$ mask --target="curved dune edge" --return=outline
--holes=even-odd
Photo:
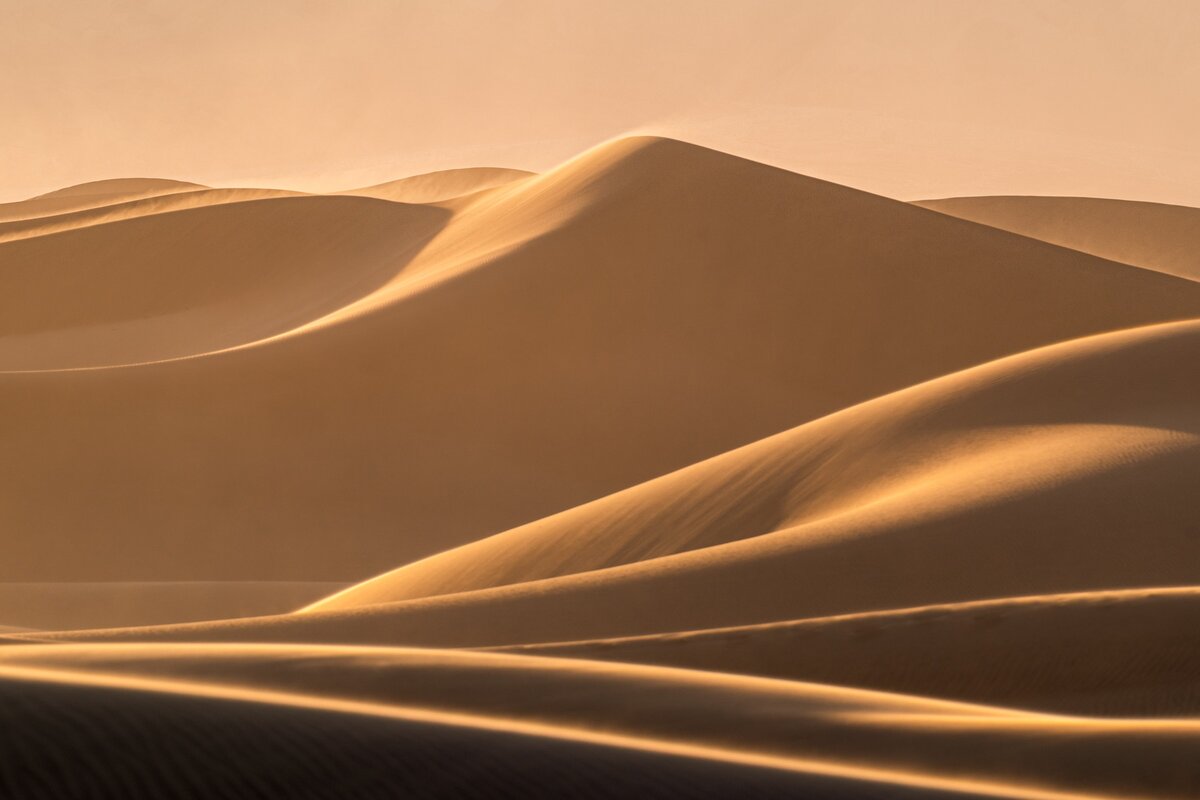
[[[525,569],[520,581],[388,602],[384,599],[410,589],[405,568],[337,595],[302,614],[230,622],[60,634],[87,639],[312,641],[478,647],[630,636],[999,597],[1191,584],[1197,557],[1192,481],[1200,451],[1193,389],[1178,367],[1199,357],[1200,321],[1107,334],[1018,356],[905,390],[534,525],[528,538],[519,530],[413,564],[414,571],[451,564],[431,576],[444,589]],[[837,511],[807,523],[777,512],[782,498]],[[957,437],[975,430],[1007,433],[998,450],[991,438]],[[796,491],[796,477],[820,479],[812,490]],[[746,523],[758,519],[776,525],[760,535]],[[643,558],[605,566],[612,553]],[[842,434],[816,437],[819,447],[802,446],[815,431]],[[661,555],[631,548],[669,546]],[[826,460],[819,471],[809,462],[813,453]],[[829,460],[828,441],[840,447]]]
[[[355,189],[343,190],[337,194],[373,197],[408,203],[433,203],[444,202],[507,184],[534,175],[530,171],[506,168],[471,167],[431,172]]]
[[[197,188],[129,200],[25,220],[0,221],[0,243],[42,236],[130,219],[208,206],[273,198],[312,196],[305,193],[286,190],[242,188]]]
[[[1200,586],[1091,592],[988,600],[624,638],[491,648],[495,652],[631,662],[862,687],[878,690],[1062,713],[1115,716],[1200,715],[1200,642],[1178,635],[1200,616]]]
[[[6,444],[19,469],[7,478],[11,501],[0,506],[0,525],[27,532],[9,550],[0,577],[27,580],[355,580],[601,496],[901,387],[1047,342],[1197,313],[1200,296],[1195,285],[682,143],[646,138],[608,143],[555,170],[475,195],[402,269],[389,261],[346,309],[271,345],[137,368],[0,375],[0,412],[24,422]],[[398,206],[378,199],[280,198],[260,203],[353,203]],[[114,228],[112,224],[30,240],[39,244]],[[114,225],[161,225],[169,214]],[[136,564],[112,555],[138,551]]]
[[[80,224],[61,232],[0,243],[0,308],[0,368],[8,373],[86,368],[195,356],[260,340],[294,329],[350,303],[388,282],[445,223],[449,211],[366,198],[302,196],[216,190],[139,202],[140,214],[91,225]]]
[[[917,205],[956,217],[991,226],[1113,260],[1192,280],[1200,280],[1200,209],[1175,205],[1101,198],[1022,196],[990,196],[986,197],[961,197],[915,201]]]
[[[397,787],[417,787],[420,796],[488,800],[572,797],[581,800],[625,800],[630,797],[726,800],[731,797],[860,800],[865,795],[892,800],[981,800],[982,794],[939,791],[699,758],[472,726],[410,720],[392,716],[206,696],[192,692],[156,692],[72,682],[0,679],[0,703],[11,729],[21,731],[17,747],[0,748],[0,792],[12,797],[51,799],[77,796],[84,785],[90,796],[119,797],[123,800],[160,800],[165,797],[226,798],[302,797],[311,800],[373,800],[396,795]]]
[[[1178,365],[1200,357],[1200,322],[1184,322],[1091,337],[1010,357],[889,395],[572,510],[406,566],[343,591],[306,609],[311,612],[457,594],[655,562],[724,545],[747,547],[786,532],[801,547],[833,547],[877,529],[910,527],[918,518],[965,517],[959,524],[1002,539],[1013,507],[1052,502],[1055,494],[1070,494],[1045,512],[1068,518],[1069,534],[1084,546],[1090,525],[1102,520],[1068,507],[1078,493],[1103,484],[1108,492],[1141,490],[1141,484],[1161,480],[1160,492],[1173,485],[1187,493],[1177,472],[1200,459],[1200,421],[1192,403],[1200,384],[1179,374]],[[1169,525],[1186,534],[1186,513]],[[1146,574],[1145,583],[1171,583]]]
[[[143,198],[209,188],[197,183],[167,179],[143,178],[94,181],[67,187],[20,201],[0,204],[0,221],[26,220],[38,217],[91,208]]]
[[[907,784],[1033,798],[1104,796],[1184,797],[1199,768],[1192,757],[1200,732],[1200,720],[1111,720],[1056,716],[825,686],[668,669],[520,656],[401,649],[238,646],[54,646],[0,648],[0,677],[73,681],[154,691],[174,691],[472,725],[713,758]]]

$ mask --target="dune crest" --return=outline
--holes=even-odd
[[[100,180],[66,187],[24,200],[0,204],[0,221],[20,220],[98,207],[131,200],[208,188],[200,184],[175,180],[150,178]]]
[[[1037,345],[1125,327],[1188,317],[1200,309],[1200,286],[683,143],[646,137],[608,142],[552,171],[484,191],[449,209],[349,197],[276,198],[158,214],[0,244],[0,274],[20,288],[6,318],[10,368],[127,364],[142,366],[0,374],[0,412],[24,423],[11,435],[0,524],[23,533],[0,568],[0,577],[24,580],[355,580],[591,500],[888,392]],[[149,248],[108,261],[104,240],[171,243],[170,259],[187,269],[161,291],[113,292],[118,285],[155,286],[159,252]],[[58,280],[98,281],[95,290],[61,299],[45,279],[47,262],[62,265]],[[254,261],[203,258],[243,242]],[[135,563],[110,555],[132,549],[142,554]]]
[[[530,176],[534,174],[524,170],[479,167],[436,171],[361,188],[346,190],[339,193],[360,196],[366,196],[408,203],[430,203],[443,202],[496,187]]]
[[[1200,720],[1095,719],[1041,714],[815,684],[661,668],[524,656],[394,648],[318,648],[299,646],[58,646],[0,647],[0,678],[48,679],[182,693],[197,692],[271,702],[307,702],[320,707],[411,718],[451,722],[685,753],[832,775],[853,776],[911,786],[1050,800],[1084,796],[1113,797],[1132,790],[1146,797],[1182,798],[1197,776],[1193,748]],[[1035,736],[1040,747],[1027,747]]]

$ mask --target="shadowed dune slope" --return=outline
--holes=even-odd
[[[647,663],[828,683],[1063,713],[1136,717],[1200,715],[1200,642],[1185,633],[1200,616],[1200,588],[1133,590],[1013,598],[618,639],[500,648],[501,652]]]
[[[272,237],[299,251],[332,254],[338,270],[387,281],[361,299],[269,343],[210,356],[137,367],[0,375],[0,414],[19,422],[6,441],[0,525],[21,534],[8,546],[0,578],[28,580],[353,580],[585,502],[889,391],[1046,342],[1195,314],[1200,307],[1199,286],[686,144],[642,137],[601,146],[551,172],[486,191],[462,206],[402,270],[391,260],[402,245],[380,233],[329,246],[331,232],[417,214],[407,207],[364,198],[285,198],[163,214],[2,245],[38,249],[75,237],[225,214],[224,225],[272,224],[283,205],[326,215],[336,203],[359,204],[341,227],[320,222]],[[41,303],[15,308],[28,334],[112,322],[119,302]],[[123,261],[108,270],[124,277],[96,290],[148,279]],[[233,277],[194,289],[203,294],[258,279],[236,270]],[[293,261],[265,252],[261,262],[283,270]],[[183,264],[198,237],[180,235],[186,243]],[[311,261],[323,287],[330,272]]]
[[[436,720],[440,717],[494,729],[543,733],[565,739],[618,742],[636,747],[704,755],[716,761],[751,761],[846,777],[885,779],[914,787],[971,789],[1013,797],[1052,797],[1055,791],[1114,798],[1135,791],[1139,797],[1183,798],[1200,775],[1194,756],[1200,720],[1097,719],[1056,716],[806,683],[768,680],[693,671],[560,659],[430,650],[241,646],[56,646],[0,647],[0,677],[37,678],[223,696],[339,708],[420,720]],[[36,701],[47,694],[44,686],[21,693]],[[280,737],[264,738],[265,747]]]
[[[1025,235],[1110,259],[1194,280],[1200,280],[1200,209],[1154,203],[1094,198],[1018,196],[966,197],[919,201],[918,205],[958,217]]]
[[[391,278],[449,216],[444,210],[352,197],[287,197],[245,200],[233,193],[234,201],[181,209],[168,202],[164,212],[76,228],[0,244],[0,371],[61,369],[133,363],[200,354],[253,341],[290,330],[361,297]],[[202,193],[189,193],[140,203],[183,200],[203,203]]]
[[[529,171],[503,168],[463,168],[438,171],[414,176],[358,189],[346,190],[340,194],[374,197],[409,203],[431,203],[444,201],[503,185],[533,175]]]
[[[1179,367],[1200,358],[1200,322],[1181,322],[1101,335],[1021,354],[886,396],[576,509],[419,562],[351,588],[296,615],[215,624],[60,634],[63,638],[368,642],[455,646],[481,646],[577,640],[728,626],[998,597],[1192,584],[1199,552],[1195,498],[1200,446],[1196,375]]]
[[[21,201],[0,204],[0,221],[30,219],[42,216],[103,206],[130,200],[207,188],[199,184],[166,179],[141,178],[94,181],[67,187]]]
[[[5,726],[22,733],[0,751],[0,793],[6,797],[51,800],[114,799],[137,800],[282,797],[315,800],[370,800],[387,797],[488,799],[493,798],[662,798],[790,797],[821,800],[977,798],[982,796],[771,769],[458,725],[288,705],[50,682],[0,680]]]

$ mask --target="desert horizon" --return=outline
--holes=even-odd
[[[0,133],[11,163],[0,189],[0,530],[0,798],[700,798],[1189,800],[1200,785],[1200,166],[1195,149],[1198,14],[1190,2],[798,2],[604,4],[540,2],[221,4],[185,10],[164,1],[17,3],[1,100],[19,123]]]

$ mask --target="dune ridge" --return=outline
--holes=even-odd
[[[88,209],[136,199],[209,188],[199,184],[168,179],[148,178],[112,179],[89,182],[66,187],[23,200],[0,204],[0,221],[27,220],[46,215]]]
[[[265,344],[201,357],[109,370],[65,370],[0,376],[0,411],[26,422],[10,441],[9,501],[0,508],[4,525],[27,532],[0,569],[0,577],[28,580],[352,580],[574,506],[903,386],[1041,344],[1123,327],[1190,316],[1200,305],[1199,286],[681,143],[643,138],[608,143],[550,172],[487,190],[452,210],[359,198],[281,198],[168,213],[0,245],[0,259],[66,242],[192,220],[263,214],[259,226],[293,224],[283,209],[342,210],[379,223],[383,234],[355,236],[353,245],[378,254],[361,285],[322,298],[314,321],[235,314],[255,327],[235,337],[206,313],[123,338],[88,327],[61,327],[42,350],[12,335],[13,358],[86,353],[79,338],[104,362],[125,345],[185,351],[228,345],[298,323],[302,326]],[[85,304],[76,320],[63,318],[70,304],[53,301],[58,326],[113,322]],[[137,565],[103,556],[112,541],[146,554]],[[50,326],[31,299],[20,308],[30,332]],[[399,215],[434,218],[406,234],[388,226]],[[319,420],[302,444],[293,433],[299,420]],[[233,564],[221,554],[236,541],[244,556]],[[68,463],[53,455],[68,446],[77,453]],[[233,261],[238,281],[256,277]],[[309,544],[304,550],[283,546],[297,536]],[[64,502],[57,485],[79,487]]]
[[[346,190],[339,193],[373,197],[408,203],[433,203],[444,202],[500,186],[533,175],[530,171],[502,168],[463,168],[437,171],[356,189]]]
[[[530,724],[552,735],[653,747],[690,746],[709,756],[732,760],[761,758],[803,770],[889,779],[902,785],[981,790],[1005,796],[1050,798],[1057,792],[1112,797],[1134,789],[1148,797],[1183,797],[1196,776],[1192,755],[1200,721],[1101,719],[1047,715],[820,685],[652,667],[509,655],[404,649],[162,645],[0,647],[0,676],[63,677],[112,683],[113,678],[132,678],[131,687],[201,691],[213,686],[251,692],[242,697],[285,700],[298,694],[326,702],[353,702],[355,710],[378,713],[466,715],[458,721],[517,727]],[[1036,752],[1026,746],[1031,735],[1041,742]]]
[[[1110,259],[1193,280],[1200,280],[1200,209],[1166,204],[1097,198],[1017,196],[951,198],[917,201],[917,205],[961,218],[989,225]]]
[[[1178,371],[1200,345],[1200,322],[1182,322],[1106,334],[1018,355],[889,395],[561,515],[410,565],[319,602],[301,614],[209,624],[58,634],[54,638],[292,641],[479,647],[660,633],[1009,596],[1190,584],[1197,545],[1190,505],[1198,446],[1192,381]]]
[[[0,795],[76,798],[84,790],[124,797],[370,797],[410,791],[440,796],[979,798],[1046,800],[1186,799],[1200,784],[1200,650],[1190,629],[1200,610],[1200,406],[1200,287],[1191,268],[1192,209],[1074,198],[964,198],[906,204],[669,139],[636,137],[608,141],[542,174],[495,168],[452,169],[325,196],[137,178],[81,185],[0,208],[0,416],[7,421],[0,470],[0,525],[10,532],[0,568],[0,719],[24,733],[0,757]]]
[[[996,599],[624,638],[493,648],[498,652],[645,663],[844,685],[1060,713],[1131,717],[1200,716],[1200,681],[1196,680],[1200,646],[1177,635],[1200,610],[1200,587],[1105,591]]]

